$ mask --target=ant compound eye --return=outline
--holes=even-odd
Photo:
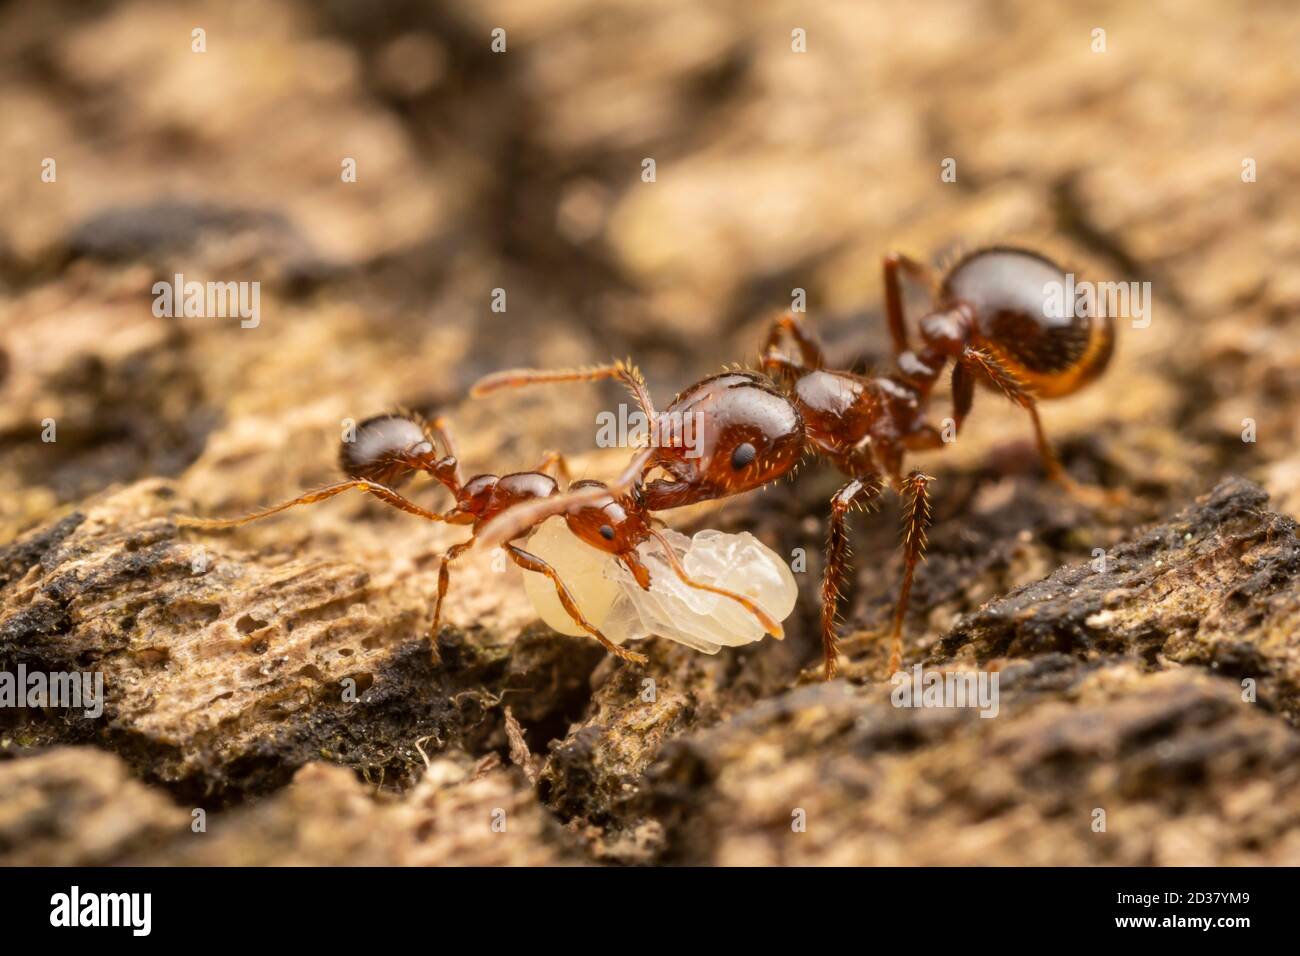
[[[612,541],[616,537],[615,529],[607,524],[600,527],[599,532],[604,539]]]
[[[734,450],[732,454],[731,462],[733,469],[739,470],[749,465],[755,460],[757,452],[754,445],[748,442],[744,442],[737,446]]]

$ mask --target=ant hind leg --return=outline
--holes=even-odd
[[[1121,489],[1104,489],[1078,483],[1067,472],[1054,451],[1044,429],[1034,397],[1028,393],[1018,379],[992,355],[984,350],[967,347],[958,359],[960,364],[987,377],[1009,400],[1023,408],[1031,418],[1038,452],[1048,478],[1059,485],[1072,497],[1089,507],[1095,508],[1107,505],[1122,505],[1128,501],[1128,495]],[[956,375],[954,371],[954,395],[957,396]],[[970,409],[968,397],[966,408]]]

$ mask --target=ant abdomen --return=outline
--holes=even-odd
[[[1106,368],[1114,347],[1114,322],[1093,296],[1091,301],[1075,296],[1076,282],[1055,262],[1034,252],[1013,247],[991,247],[967,255],[948,271],[939,290],[940,308],[967,307],[972,323],[969,345],[992,353],[1030,392],[1043,399],[1068,395],[1097,377]]]
[[[373,481],[393,488],[413,474],[410,460],[433,454],[433,446],[419,423],[402,415],[386,414],[367,419],[356,426],[355,435],[341,443],[339,458],[340,469],[349,477]]]

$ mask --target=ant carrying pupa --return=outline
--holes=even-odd
[[[562,518],[544,521],[528,542],[528,549],[558,570],[587,619],[617,644],[657,635],[707,654],[761,640],[765,633],[759,620],[734,601],[691,587],[672,573],[661,548],[639,548],[640,558],[651,571],[651,587],[643,589],[616,557],[590,547],[570,532]],[[662,534],[692,578],[751,597],[773,620],[782,620],[792,612],[797,600],[797,585],[788,564],[750,533],[730,534],[708,529],[689,537],[667,528]],[[547,581],[538,574],[525,573],[524,588],[542,620],[560,633],[579,634]]]
[[[820,344],[793,315],[778,319],[769,330],[758,371],[727,371],[695,383],[676,397],[663,414],[672,420],[697,415],[699,436],[692,455],[675,445],[653,447],[638,454],[618,480],[600,492],[617,497],[632,494],[651,512],[748,492],[791,473],[806,453],[827,459],[849,478],[831,499],[820,625],[826,679],[838,671],[837,608],[849,562],[848,513],[877,499],[888,482],[905,498],[903,575],[890,630],[889,673],[901,666],[903,626],[917,563],[923,557],[931,511],[927,476],[917,470],[903,475],[905,453],[944,447],[941,433],[926,420],[930,396],[936,382],[950,361],[954,427],[959,430],[972,408],[976,381],[995,389],[1028,413],[1047,476],[1090,505],[1118,499],[1114,494],[1074,483],[1054,455],[1037,412],[1037,400],[1067,396],[1094,380],[1107,366],[1115,344],[1113,320],[1083,303],[1069,310],[1052,310],[1046,291],[1067,285],[1067,274],[1051,260],[1029,249],[1000,246],[973,251],[952,265],[937,282],[926,267],[898,253],[884,258],[885,307],[895,365],[888,374],[867,376],[827,368]],[[591,499],[591,492],[579,490],[503,510],[476,534],[481,546],[507,542],[551,515],[563,514]],[[527,385],[620,378],[641,382],[641,375],[625,362],[573,370],[513,370],[489,375],[472,388],[473,395]],[[900,272],[928,285],[932,308],[916,322],[921,345],[913,350],[904,313]],[[647,390],[633,389],[648,421],[657,420]],[[788,335],[798,354],[787,353],[781,346]]]
[[[732,603],[753,622],[748,631],[751,640],[767,634],[782,638],[781,620],[793,609],[795,586],[791,577],[779,594],[760,576],[739,575],[741,586],[753,595],[711,584],[706,575],[728,572],[727,561],[703,567],[704,576],[688,573],[678,546],[659,530],[647,504],[636,491],[633,481],[650,453],[639,454],[616,485],[632,489],[616,495],[598,481],[569,482],[567,496],[547,470],[554,466],[567,481],[568,468],[562,456],[551,452],[537,470],[500,475],[480,474],[464,480],[449,424],[441,417],[428,426],[409,414],[388,414],[369,419],[359,425],[354,440],[341,443],[340,467],[348,479],[235,519],[179,518],[179,525],[204,529],[228,529],[262,519],[292,507],[317,503],[351,490],[364,492],[395,508],[429,521],[472,526],[470,540],[451,546],[441,560],[431,634],[436,639],[452,563],[472,546],[481,528],[508,510],[517,521],[526,507],[551,498],[565,497],[564,522],[570,534],[618,562],[628,575],[622,591],[631,593],[612,622],[620,626],[620,641],[614,641],[588,619],[583,601],[576,600],[559,571],[541,556],[517,543],[544,520],[542,516],[496,543],[515,565],[548,580],[564,613],[578,630],[597,639],[609,652],[630,662],[645,663],[646,657],[621,646],[621,641],[647,635],[632,620],[639,607],[647,611],[656,606],[636,593],[652,594],[652,563],[658,574],[672,574],[681,588]],[[445,512],[430,511],[394,490],[419,472],[431,476],[453,494],[456,504]],[[671,620],[657,632],[708,651],[711,643],[693,634],[684,618],[675,629]],[[661,580],[652,597],[688,607],[680,591]],[[633,375],[622,376],[634,393],[644,392],[644,384]],[[765,555],[742,554],[752,571]],[[771,552],[766,565],[784,565]]]

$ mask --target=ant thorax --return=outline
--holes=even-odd
[[[527,549],[556,568],[587,620],[617,645],[656,634],[710,655],[725,647],[758,642],[766,633],[756,617],[732,598],[690,587],[680,580],[663,556],[660,545],[651,539],[637,548],[637,556],[651,571],[651,588],[645,591],[616,556],[591,547],[572,534],[561,517],[544,522],[529,540]],[[798,588],[787,563],[749,533],[731,534],[708,530],[691,537],[670,530],[663,532],[692,578],[699,582],[726,589],[750,598],[779,623],[793,611]],[[524,588],[543,622],[559,632],[577,636],[585,633],[562,607],[552,583],[542,574],[524,572]]]

